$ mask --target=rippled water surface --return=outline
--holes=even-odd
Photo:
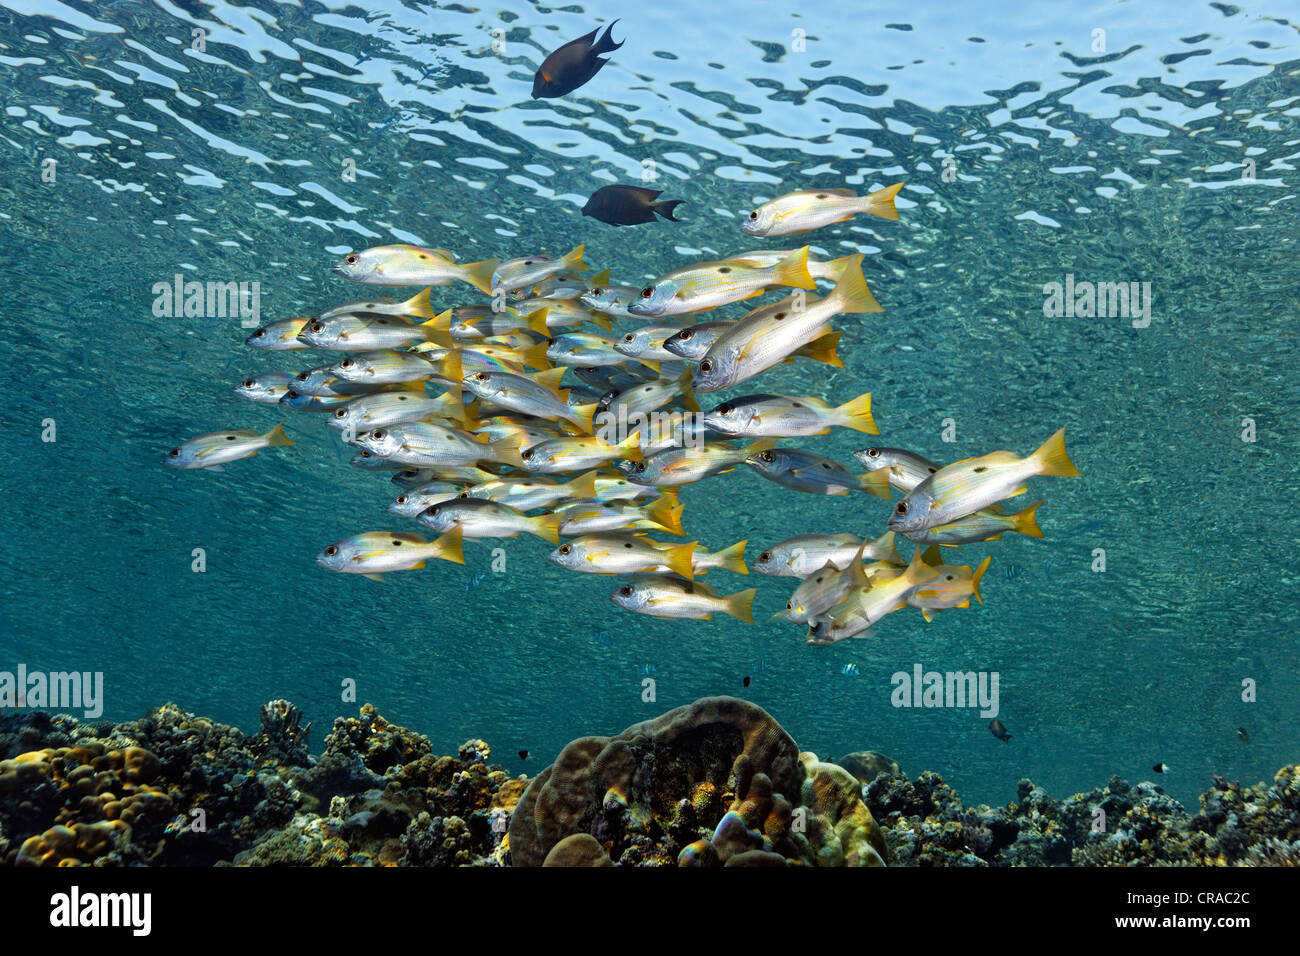
[[[391,719],[426,731],[441,748],[481,735],[512,772],[533,772],[573,736],[609,732],[705,694],[746,695],[772,712],[804,747],[828,756],[866,747],[944,774],[968,800],[1007,801],[1023,775],[1062,795],[1169,763],[1163,785],[1187,802],[1217,773],[1254,782],[1297,757],[1298,402],[1300,9],[1294,2],[1030,4],[1017,11],[933,3],[469,5],[463,4],[0,1],[0,73],[5,91],[0,148],[0,272],[7,359],[0,668],[104,670],[108,717],[126,720],[167,699],[251,731],[264,700],[288,696],[321,728],[356,706],[339,701],[347,677]],[[666,621],[625,613],[607,599],[617,580],[560,571],[532,537],[506,541],[507,572],[488,574],[490,544],[468,545],[466,568],[446,564],[376,582],[317,569],[312,555],[350,533],[402,526],[382,511],[395,486],[346,464],[350,452],[311,415],[285,420],[296,443],[213,473],[168,471],[160,457],[181,439],[218,428],[269,429],[284,414],[237,398],[229,386],[257,370],[319,365],[314,353],[254,353],[236,319],[155,318],[152,287],[173,277],[260,283],[262,320],[315,312],[365,293],[329,269],[346,251],[399,241],[452,249],[465,261],[585,247],[587,262],[630,284],[685,264],[793,241],[745,239],[737,224],[757,202],[809,185],[874,189],[902,179],[899,222],[859,218],[808,236],[820,256],[866,253],[864,272],[885,313],[842,319],[844,370],[794,362],[765,375],[758,388],[844,400],[872,390],[880,439],[840,432],[798,443],[841,460],[873,441],[949,461],[1004,448],[1026,455],[1062,425],[1083,478],[1036,481],[1044,538],[994,541],[983,606],[940,614],[931,625],[909,610],[885,619],[875,639],[810,649],[797,628],[767,621],[790,593],[788,580],[710,575],[718,588],[758,587],[757,624]],[[743,468],[683,490],[688,532],[715,549],[747,537],[751,553],[798,532],[882,532],[889,506],[875,498],[798,496]],[[927,669],[998,671],[1007,745],[972,710],[892,708],[890,674]],[[532,75],[546,52],[617,17],[622,47],[592,83],[562,100],[531,100]],[[1152,283],[1152,319],[1045,317],[1044,286],[1075,279]],[[578,214],[588,194],[607,182],[639,182],[648,167],[686,221],[615,230]],[[483,300],[460,284],[434,290],[439,307]],[[642,702],[642,669],[653,666],[658,702]],[[206,573],[191,571],[193,549],[206,549]],[[1241,701],[1245,679],[1258,683],[1258,702]]]

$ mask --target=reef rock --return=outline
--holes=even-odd
[[[515,866],[559,865],[550,856],[565,840],[584,834],[618,865],[774,865],[775,861],[807,865],[881,865],[886,851],[885,842],[860,798],[858,782],[841,768],[802,758],[793,740],[764,710],[739,698],[705,698],[633,726],[613,737],[582,737],[570,743],[526,789],[512,817],[509,834],[510,863]],[[584,840],[572,845],[591,851],[591,843]],[[567,847],[559,859],[571,857]]]

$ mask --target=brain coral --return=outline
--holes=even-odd
[[[637,724],[613,737],[583,737],[573,741],[530,783],[512,817],[509,833],[510,860],[516,866],[564,865],[559,862],[593,853],[596,845],[618,864],[775,865],[780,861],[818,865],[881,865],[886,846],[859,794],[859,785],[849,773],[804,754],[774,719],[755,704],[731,697],[705,698]],[[585,834],[590,840],[567,840]],[[566,846],[551,854],[563,840]]]

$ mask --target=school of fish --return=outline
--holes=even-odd
[[[799,533],[760,552],[753,570],[799,582],[778,617],[800,626],[813,647],[871,635],[882,618],[906,607],[918,608],[924,618],[978,600],[989,557],[972,566],[950,556],[957,549],[1017,533],[1040,537],[1035,504],[1013,511],[1002,506],[1040,476],[1078,476],[1059,431],[1026,458],[1005,450],[942,465],[909,450],[872,446],[854,454],[861,471],[803,448],[803,440],[840,427],[876,436],[870,391],[833,404],[811,396],[763,393],[753,380],[788,361],[841,366],[836,318],[884,311],[863,279],[861,253],[822,262],[808,247],[743,251],[724,259],[684,264],[645,284],[624,285],[586,265],[583,244],[557,258],[541,253],[464,263],[446,249],[382,245],[347,255],[333,266],[336,274],[363,284],[420,289],[407,299],[364,298],[257,328],[245,341],[251,349],[313,354],[293,371],[263,372],[233,386],[240,397],[316,417],[356,450],[352,465],[386,475],[399,487],[385,509],[404,529],[364,531],[322,548],[314,560],[323,569],[381,580],[384,574],[425,568],[430,560],[464,564],[463,541],[533,536],[553,546],[548,559],[570,572],[621,577],[609,598],[627,611],[664,618],[708,620],[721,613],[753,624],[754,587],[739,590],[701,580],[712,571],[747,575],[744,540],[713,550],[687,535],[678,489],[745,467],[790,491],[833,496],[870,495],[893,502],[881,535]],[[805,234],[864,214],[895,221],[899,183],[861,196],[842,188],[800,189],[759,205],[739,225],[743,237],[774,238]],[[292,442],[279,424],[269,431],[229,430],[202,434],[181,443],[163,457],[170,468],[211,470]],[[534,96],[559,96],[592,78],[604,62],[595,56],[617,49],[606,30],[563,46],[537,74]],[[614,225],[653,222],[652,205],[667,220],[676,202],[654,204],[650,190],[619,198],[603,191],[584,211]],[[733,319],[704,313],[771,294],[778,296]],[[916,545],[909,561],[898,554],[900,537]],[[709,395],[743,386],[732,398]]]

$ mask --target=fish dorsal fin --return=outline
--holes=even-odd
[[[810,190],[808,191],[814,195],[823,194],[823,193],[835,196],[857,198],[858,194],[853,189],[842,187],[831,188]]]
[[[944,562],[940,549],[937,545],[932,545],[926,549],[922,554],[922,560],[927,564],[933,567],[943,566]]]
[[[870,580],[863,565],[864,554],[869,542],[864,539],[851,561],[850,570],[852,586],[857,587],[870,587]]]
[[[559,383],[567,369],[563,366],[543,371],[530,373],[528,376],[531,380],[554,393],[559,394]]]
[[[606,286],[610,284],[611,270],[607,268],[593,276],[589,280],[591,288],[597,288]]]
[[[434,248],[429,250],[442,257],[450,262],[454,263],[457,261],[455,254],[450,251],[445,249]]]

